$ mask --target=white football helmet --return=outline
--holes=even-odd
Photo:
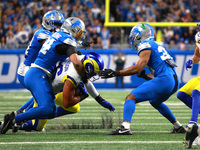
[[[69,34],[74,37],[77,41],[81,42],[82,40],[82,43],[85,39],[86,29],[85,31],[85,26],[84,22],[80,19],[76,17],[71,17],[66,19],[61,27],[61,31],[64,32],[65,32]]]
[[[48,12],[44,14],[42,21],[42,24],[43,28],[52,32],[58,31],[62,25],[64,21],[64,17],[63,16],[61,12],[60,14],[60,12],[56,10],[51,10],[53,11],[48,11]]]

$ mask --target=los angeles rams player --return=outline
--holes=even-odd
[[[179,80],[174,68],[176,65],[172,58],[165,49],[165,48],[154,40],[154,33],[152,27],[148,24],[144,23],[140,23],[132,28],[129,36],[130,46],[131,46],[138,51],[139,58],[135,65],[129,67],[119,71],[114,71],[110,69],[105,70],[100,73],[101,78],[107,78],[117,76],[126,76],[136,74],[141,72],[145,66],[149,66],[148,67],[153,75],[154,73],[154,78],[152,79],[148,77],[148,81],[145,82],[132,91],[126,98],[125,101],[123,113],[123,121],[122,126],[118,128],[114,131],[108,133],[108,135],[131,135],[132,133],[130,129],[130,124],[132,116],[135,111],[135,104],[138,103],[149,100],[149,103],[156,109],[166,118],[173,124],[174,128],[172,133],[180,133],[185,132],[184,127],[178,122],[168,106],[163,103],[165,101],[174,93],[176,92],[179,86]]]
[[[193,142],[198,135],[199,133],[197,132],[198,130],[197,122],[199,113],[200,111],[200,91],[199,93],[200,87],[200,76],[190,80],[179,90],[177,94],[177,98],[178,98],[183,102],[190,108],[192,109],[192,113],[190,121],[186,128],[186,133],[184,141],[184,146],[187,148],[191,148]],[[197,25],[197,31],[198,31],[195,36],[196,46],[196,48],[193,57],[186,62],[186,70],[188,70],[188,68],[192,68],[192,64],[197,64],[200,60],[200,21]]]
[[[83,78],[85,83],[87,80],[87,76],[86,78],[83,65],[77,54],[76,48],[78,43],[84,41],[85,35],[85,26],[82,20],[78,18],[74,17],[69,17],[71,18],[66,19],[61,27],[61,31],[59,31],[51,35],[43,45],[41,49],[38,54],[38,56],[33,64],[31,64],[31,68],[26,72],[24,79],[25,86],[30,90],[34,98],[38,102],[38,107],[34,107],[23,113],[19,116],[13,113],[4,117],[4,123],[0,133],[5,134],[8,130],[10,125],[15,122],[20,123],[26,120],[39,119],[49,119],[55,117],[56,106],[54,101],[55,97],[53,92],[51,88],[51,84],[48,82],[51,80],[53,71],[56,67],[56,63],[64,61],[68,57],[72,62],[76,70]]]
[[[84,99],[88,96],[87,91],[88,91],[91,96],[102,106],[110,110],[110,111],[114,111],[115,109],[111,104],[103,99],[99,94],[94,86],[90,80],[85,84],[87,90],[86,91],[83,82],[82,84],[82,79],[80,75],[78,74],[69,58],[67,58],[66,61],[61,64],[60,65],[57,69],[55,76],[52,82],[52,87],[55,95],[56,93],[55,103],[58,105],[55,117],[58,117],[63,115],[75,113],[79,112],[80,108],[80,106],[78,103]],[[79,57],[83,63],[87,77],[91,79],[92,78],[93,78],[96,74],[97,76],[99,71],[103,70],[104,64],[103,60],[99,54],[92,52],[85,55],[83,55],[79,56]],[[38,119],[34,120],[30,120],[26,122],[21,126],[20,130],[26,130],[28,131],[33,130],[40,131],[45,127],[47,120],[41,120]],[[82,91],[80,94],[76,95],[76,90],[78,88]],[[37,106],[37,102],[33,105]],[[59,92],[62,91],[61,93]]]

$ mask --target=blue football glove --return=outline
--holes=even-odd
[[[186,70],[188,71],[187,67],[188,68],[192,68],[192,62],[194,62],[190,59],[186,62],[185,67],[186,65]]]
[[[115,109],[113,105],[105,100],[104,100],[99,103],[99,104],[105,108],[109,109],[110,111],[114,111]]]
[[[84,82],[80,82],[78,85],[79,90],[80,88],[80,93],[87,94],[88,94],[87,90],[84,84],[82,83]]]

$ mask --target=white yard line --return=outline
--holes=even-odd
[[[157,144],[163,144],[176,143],[174,144],[179,143],[183,142],[181,141],[61,141],[59,142],[0,142],[0,145],[4,145],[7,144],[5,145],[12,144],[10,145],[14,144],[18,144],[22,145],[23,144],[32,144],[30,145],[37,144],[111,144],[116,143],[125,144],[129,143],[130,144],[152,144],[150,143]]]

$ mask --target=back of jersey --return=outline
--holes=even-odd
[[[66,55],[59,55],[56,50],[56,46],[62,44],[67,44],[72,46],[77,47],[77,41],[71,36],[64,32],[57,32],[48,38],[48,39],[43,45],[38,55],[38,57],[34,63],[39,66],[51,72],[55,69],[56,65],[57,62],[60,61],[62,62],[68,57],[66,53]]]
[[[148,63],[147,66],[151,71],[154,75],[156,78],[156,76],[167,75],[172,74],[172,75],[176,74],[175,71],[175,69],[165,62],[168,59],[172,59],[172,58],[168,53],[163,46],[153,40],[146,40],[139,43],[138,48],[138,55],[141,51],[146,50],[151,50],[151,55]]]
[[[47,39],[53,34],[50,31],[46,30],[45,31],[42,27],[41,29],[37,30],[33,36],[31,41],[27,49],[26,50],[25,55],[25,59],[24,63],[26,66],[30,66],[32,62],[33,63],[37,57],[38,53],[40,50],[42,46],[39,41],[42,41]]]

